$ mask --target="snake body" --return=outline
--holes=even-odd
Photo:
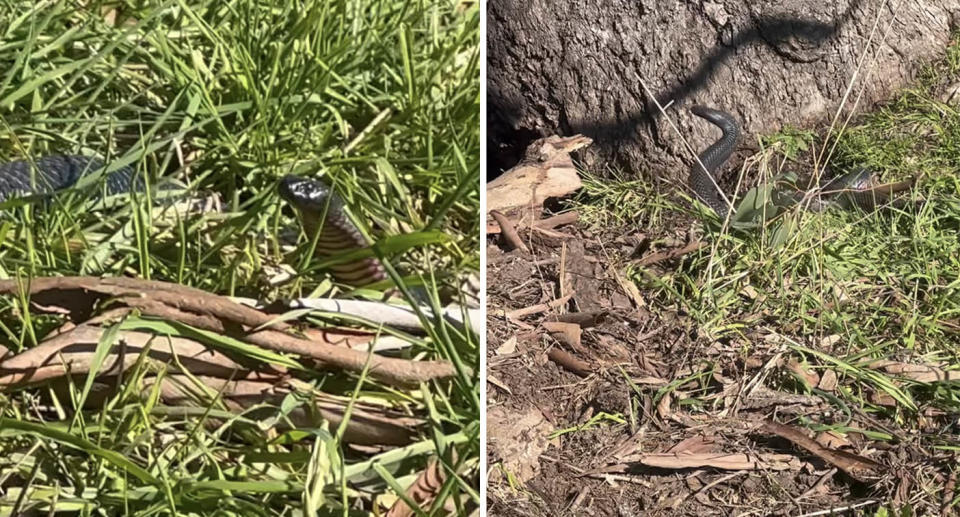
[[[699,161],[694,163],[689,174],[689,185],[696,195],[721,218],[725,218],[729,210],[729,206],[714,180],[716,171],[729,159],[735,148],[740,135],[740,129],[736,121],[729,113],[704,106],[693,106],[690,111],[695,115],[706,120],[720,129],[722,133],[721,137],[698,155]],[[845,208],[856,207],[871,210],[877,207],[877,193],[871,189],[873,175],[868,169],[862,169],[830,179],[823,178],[817,187],[809,192],[773,192],[779,206],[801,205],[805,210],[818,212],[834,206]]]
[[[312,236],[321,231],[316,250],[318,256],[325,257],[367,245],[361,233],[346,215],[342,200],[326,185],[318,181],[288,175],[280,181],[279,194],[299,212],[305,231]],[[23,196],[51,194],[72,187],[84,176],[103,169],[104,162],[96,158],[77,155],[59,154],[40,158],[34,161],[20,160],[0,165],[0,202]],[[339,282],[354,286],[364,285],[385,279],[386,275],[381,263],[376,258],[366,258],[361,260],[330,266],[331,273]],[[143,190],[144,182],[131,167],[125,166],[105,176],[106,195],[112,195]]]
[[[51,155],[39,159],[34,163],[24,160],[15,161],[0,165],[0,202],[26,195],[48,194],[68,188],[76,184],[80,178],[103,168],[105,163],[96,158],[77,155]],[[131,167],[125,166],[107,175],[105,182],[107,195],[111,195],[143,189],[142,179],[138,178]]]
[[[735,148],[740,135],[740,130],[738,125],[731,115],[722,111],[701,106],[695,106],[691,109],[692,113],[710,122],[722,130],[721,137],[699,154],[699,162],[693,164],[689,177],[689,184],[698,197],[722,218],[728,214],[729,207],[713,178],[714,174],[731,156]]]
[[[350,249],[364,248],[368,245],[362,234],[345,213],[342,199],[327,185],[320,181],[289,175],[281,180],[279,186],[280,196],[293,206],[300,216],[304,229],[311,238],[318,235],[315,251],[317,257],[326,258]],[[351,286],[361,286],[384,280],[387,276],[382,264],[377,258],[370,257],[348,263],[338,264],[330,266],[331,272],[338,281]]]

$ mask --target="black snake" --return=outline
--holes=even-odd
[[[729,159],[735,148],[740,135],[740,130],[736,121],[729,113],[702,106],[693,106],[691,112],[718,127],[722,133],[720,138],[698,155],[699,161],[694,163],[689,174],[689,185],[696,195],[721,218],[726,218],[730,207],[715,182],[717,170]],[[787,192],[775,191],[774,196],[777,206],[784,207],[800,204],[804,209],[812,211],[821,211],[833,206],[845,208],[858,207],[867,210],[876,208],[883,195],[873,187],[874,176],[868,169],[861,169],[829,179],[822,179],[817,187],[809,192],[799,191]]]
[[[367,245],[360,232],[347,216],[341,199],[332,189],[322,182],[288,175],[280,181],[278,189],[281,197],[293,206],[299,214],[307,234],[312,237],[320,230],[316,251],[317,257],[326,257]],[[96,158],[74,155],[52,155],[38,159],[32,163],[26,160],[20,160],[0,165],[0,203],[21,196],[51,194],[74,186],[81,178],[104,168],[104,163]],[[338,281],[351,286],[361,286],[386,279],[384,267],[376,258],[366,258],[348,263],[330,266],[331,273]],[[105,175],[105,189],[107,196],[143,190],[144,181],[129,165]]]

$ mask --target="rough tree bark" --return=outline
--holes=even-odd
[[[687,108],[700,103],[729,111],[740,120],[748,142],[754,134],[775,132],[785,124],[807,127],[832,119],[863,55],[867,53],[846,107],[850,108],[861,86],[865,86],[858,110],[888,98],[891,92],[909,82],[922,65],[942,55],[960,19],[960,0],[735,0],[699,1],[602,0],[597,2],[560,2],[552,0],[491,0],[488,5],[488,147],[491,178],[514,163],[530,140],[543,136],[583,134],[595,141],[582,158],[589,164],[614,163],[633,174],[651,179],[685,179],[692,158],[677,135],[644,92],[641,78],[663,106],[672,102],[666,113],[698,150],[717,137],[715,128],[691,115]]]

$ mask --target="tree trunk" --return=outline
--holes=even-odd
[[[666,109],[667,115],[697,152],[717,138],[716,128],[690,114],[688,108],[698,103],[728,111],[739,120],[745,136],[740,143],[755,141],[754,134],[776,132],[785,124],[806,127],[831,120],[846,94],[845,110],[852,110],[863,87],[858,110],[870,107],[910,81],[924,64],[942,55],[960,18],[960,0],[786,0],[781,2],[764,0],[677,1],[603,0],[596,2],[562,2],[546,0],[491,0],[488,5],[488,147],[491,178],[514,164],[530,140],[551,134],[588,136],[596,142],[581,157],[589,164],[611,163],[623,167],[626,172],[651,179],[685,179],[692,157],[642,86],[641,80]]]

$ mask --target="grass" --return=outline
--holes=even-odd
[[[110,171],[128,163],[150,178],[175,178],[197,198],[218,197],[223,210],[174,218],[153,207],[157,189],[135,199],[94,200],[77,190],[40,204],[6,202],[0,225],[0,278],[86,274],[141,277],[176,282],[221,294],[273,300],[313,295],[380,297],[380,288],[352,292],[334,284],[310,253],[310,243],[276,193],[276,180],[285,173],[322,176],[344,197],[355,218],[402,275],[401,285],[421,285],[433,300],[459,287],[458,278],[479,268],[479,6],[474,2],[381,0],[73,2],[15,0],[0,5],[0,162],[57,152],[91,154],[107,159]],[[398,391],[358,375],[307,375],[319,389],[348,401],[364,401],[427,417],[428,425],[416,443],[400,449],[360,450],[345,445],[337,429],[323,426],[269,435],[269,419],[246,422],[235,417],[211,428],[202,424],[220,413],[215,404],[186,419],[168,412],[136,384],[146,371],[137,370],[93,413],[72,410],[90,393],[90,384],[79,380],[66,399],[44,387],[0,393],[0,516],[24,512],[151,515],[373,515],[390,506],[432,458],[439,458],[447,479],[427,514],[445,514],[444,504],[463,516],[479,504],[479,344],[476,336],[436,324],[406,352],[410,357],[448,359],[463,367],[456,379]],[[31,316],[18,300],[3,300],[0,310],[4,346],[15,353],[31,347],[60,320]],[[125,324],[158,325],[135,319]],[[300,404],[291,398],[282,411]]]
[[[830,370],[840,379],[835,393],[827,394],[795,375],[760,375],[776,389],[819,395],[849,419],[798,422],[818,431],[834,429],[844,433],[857,426],[875,441],[908,441],[923,452],[912,493],[916,513],[939,512],[942,482],[926,476],[935,467],[945,476],[956,470],[955,455],[960,447],[956,429],[948,423],[960,413],[960,390],[956,381],[920,380],[869,366],[873,361],[885,359],[929,366],[942,373],[960,371],[960,143],[960,107],[941,101],[942,86],[960,81],[960,40],[956,40],[943,60],[928,67],[914,85],[874,112],[863,114],[849,126],[830,135],[839,143],[830,163],[841,170],[864,164],[879,173],[883,181],[897,181],[915,175],[920,178],[908,197],[930,200],[918,211],[891,210],[875,212],[831,210],[822,214],[791,212],[760,220],[755,229],[726,229],[706,208],[657,192],[643,180],[611,182],[586,174],[584,198],[576,208],[593,228],[627,225],[650,236],[681,237],[691,220],[702,220],[707,246],[685,258],[677,267],[629,268],[629,273],[657,309],[685,314],[703,342],[736,352],[742,358],[781,353],[819,376]],[[787,158],[794,160],[786,169],[812,170],[813,157],[825,144],[811,131],[790,130],[762,138],[764,150],[745,164],[744,177],[770,178]],[[709,400],[697,401],[702,385],[684,381],[682,404],[710,404]],[[708,373],[715,365],[705,354],[707,345],[694,349],[692,368]]]

